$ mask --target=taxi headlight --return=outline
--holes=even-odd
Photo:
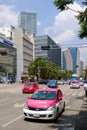
[[[25,103],[24,108],[29,110],[29,108]]]
[[[54,105],[50,107],[49,106],[48,110],[55,110],[56,109],[56,105]]]

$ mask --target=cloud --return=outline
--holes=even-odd
[[[14,7],[15,6],[10,6],[6,5],[2,4],[4,5],[0,5],[0,26],[4,26],[5,24],[9,24],[15,26],[17,26],[18,13],[17,13],[13,11]]]
[[[67,42],[72,39],[75,35],[75,34],[74,30],[70,30],[66,29],[68,30],[64,30],[64,32],[63,32],[57,36],[53,38],[55,39],[55,41],[60,43],[66,40],[67,38],[68,41]]]
[[[69,10],[65,10],[65,11],[59,13],[55,16],[54,20],[53,25],[49,26],[50,27],[45,28],[44,33],[50,35],[54,37],[52,38],[56,41],[57,39],[57,41],[59,40],[61,42],[66,42],[66,41],[71,39],[71,40],[76,36],[75,32],[76,33],[78,29],[79,31],[79,26],[78,21],[75,16],[79,14],[78,13],[74,11]],[[74,10],[83,10],[83,8],[78,4],[74,2],[74,3],[75,4],[68,6]]]

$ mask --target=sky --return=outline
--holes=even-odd
[[[68,10],[61,12],[53,5],[53,1],[55,0],[0,0],[0,27],[6,25],[12,25],[15,27],[17,27],[18,18],[18,14],[21,12],[33,12],[37,14],[37,35],[49,35],[55,42],[60,44],[63,47],[67,45],[69,45],[69,48],[71,45],[78,44],[76,45],[87,43],[87,39],[86,38],[82,39],[81,40],[78,36],[78,32],[80,28],[78,21],[75,16],[79,14],[73,11],[69,10]],[[79,48],[80,52],[81,61],[83,61],[85,66],[87,64],[87,60],[86,62],[87,57],[86,52],[87,54],[87,48]],[[81,3],[74,2],[74,4],[73,5],[69,5],[69,7],[76,11],[79,10],[84,10],[85,7],[81,5]]]

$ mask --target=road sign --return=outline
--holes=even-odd
[[[44,50],[49,50],[50,48],[50,46],[49,45],[48,45],[41,46],[41,49]]]

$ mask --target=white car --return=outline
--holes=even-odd
[[[70,84],[70,88],[80,88],[80,85],[78,81],[72,81]]]
[[[57,89],[53,88],[42,88],[44,89],[40,89],[35,92],[31,97],[28,97],[28,100],[23,109],[23,111],[25,118],[34,119],[49,120],[56,120],[54,121],[58,120],[59,116],[63,111],[64,113],[65,107],[65,102],[63,94],[60,89],[56,88]]]

